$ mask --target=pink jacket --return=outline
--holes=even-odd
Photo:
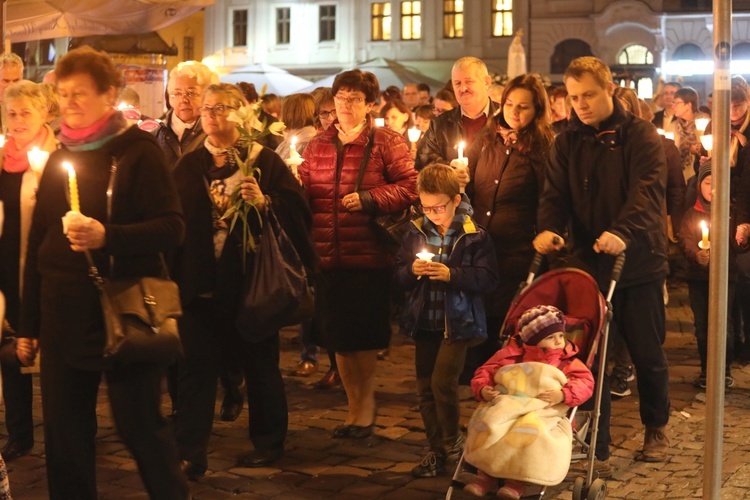
[[[564,403],[570,407],[578,406],[592,397],[594,386],[594,379],[591,372],[582,361],[575,357],[579,349],[569,341],[563,350],[546,349],[535,346],[519,345],[517,338],[513,338],[506,347],[502,348],[485,363],[477,369],[471,382],[472,390],[477,400],[482,401],[481,389],[487,386],[495,388],[494,376],[498,369],[504,366],[525,362],[539,362],[549,364],[561,370],[568,379],[562,390],[564,394]]]

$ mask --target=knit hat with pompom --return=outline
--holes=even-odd
[[[565,330],[565,318],[562,312],[554,306],[540,305],[531,308],[522,314],[517,323],[517,332],[524,343],[528,345],[536,345],[542,340],[551,334]]]

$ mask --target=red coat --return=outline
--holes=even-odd
[[[305,188],[313,215],[313,240],[320,259],[321,269],[385,268],[391,265],[393,256],[377,238],[372,228],[373,216],[402,211],[417,199],[416,184],[417,173],[414,168],[407,143],[399,134],[382,127],[375,129],[370,157],[360,188],[360,197],[363,203],[363,211],[347,212],[341,201],[345,195],[353,192],[372,128],[370,120],[356,139],[337,150],[338,140],[336,127],[332,126],[309,142],[302,155],[305,161],[299,166],[298,172]]]
[[[486,386],[495,387],[494,376],[498,369],[504,366],[525,362],[539,362],[551,365],[561,370],[569,381],[563,386],[564,402],[569,407],[577,406],[590,399],[594,389],[594,379],[591,372],[582,361],[575,357],[579,349],[569,341],[564,349],[544,349],[537,346],[518,345],[517,338],[513,338],[506,347],[502,348],[485,363],[477,369],[471,382],[472,391],[478,400],[483,401],[481,394],[481,389]]]

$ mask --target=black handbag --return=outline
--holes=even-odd
[[[258,342],[283,327],[298,324],[312,318],[314,311],[314,294],[304,265],[291,240],[281,226],[273,210],[269,207],[266,212],[260,241],[254,257],[251,279],[238,314],[236,325],[242,337],[251,342]]]
[[[181,344],[178,329],[177,320],[182,314],[178,285],[169,279],[166,265],[163,255],[159,254],[165,278],[153,277],[140,277],[121,280],[109,280],[101,276],[90,253],[86,250],[85,254],[89,265],[89,274],[99,293],[105,327],[106,339],[103,355],[107,359],[125,363],[141,363],[170,364],[176,360],[181,353]],[[117,168],[116,162],[113,158],[107,195],[107,218],[111,218],[112,195]],[[114,259],[110,256],[110,272],[114,266]]]
[[[399,212],[380,215],[374,217],[372,221],[373,228],[379,240],[390,250],[395,251],[400,247],[403,236],[409,228],[409,223],[419,215],[413,205]],[[354,192],[358,192],[366,170],[374,140],[374,128],[366,147],[363,158],[354,187]]]

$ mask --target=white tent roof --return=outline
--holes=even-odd
[[[216,0],[6,0],[6,30],[12,42],[19,42],[68,36],[104,35],[142,33],[158,30],[179,21],[206,6],[213,5]]]
[[[311,82],[302,78],[295,76],[280,68],[266,64],[253,64],[251,65],[239,68],[230,73],[220,77],[220,82],[236,84],[242,82],[253,83],[255,86],[259,94],[265,84],[267,93],[272,93],[280,96],[284,96],[296,93],[302,89],[310,86]]]

